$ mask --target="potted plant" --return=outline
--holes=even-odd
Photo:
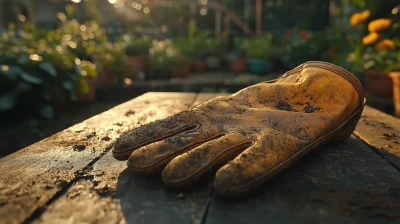
[[[364,60],[364,66],[366,82],[366,91],[376,96],[391,98],[393,95],[393,84],[392,80],[389,76],[390,72],[400,69],[398,66],[398,59],[396,56],[396,45],[392,38],[397,36],[396,31],[399,27],[392,27],[392,20],[382,18],[371,21],[368,25],[369,34],[363,37],[362,41],[366,48],[363,58]]]
[[[180,53],[178,52],[176,55],[168,58],[168,62],[170,65],[170,77],[177,78],[187,78],[190,74],[191,73],[190,66],[190,60],[186,58]]]
[[[243,40],[243,46],[247,60],[247,65],[249,73],[262,74],[270,71],[273,69],[273,65],[271,61],[275,56],[276,52],[276,48],[273,45],[272,39],[272,35],[268,35],[266,36],[258,37],[250,39]]]
[[[130,64],[126,55],[125,54],[125,49],[124,42],[120,41],[116,41],[115,43],[106,42],[99,46],[99,48],[94,56],[94,59],[96,63],[98,73],[97,78],[97,83],[98,87],[104,87],[111,86],[118,82],[121,82],[125,78],[135,78],[136,72],[134,67]]]
[[[173,44],[174,48],[187,60],[191,60],[191,70],[195,73],[201,73],[206,72],[208,66],[205,59],[208,53],[208,49],[206,43],[206,39],[209,33],[205,32],[197,32],[197,34],[192,36],[188,38],[184,37],[180,37],[176,38]]]
[[[126,55],[128,56],[129,60],[131,63],[135,68],[137,72],[141,72],[145,73],[147,69],[148,63],[148,59],[149,51],[150,47],[151,49],[152,43],[151,39],[147,36],[144,36],[140,37],[132,37],[125,49]]]
[[[231,59],[230,64],[230,70],[235,73],[242,73],[246,71],[247,69],[247,60],[244,56],[243,39],[244,38],[239,37],[235,37],[234,40],[234,57]]]
[[[211,37],[206,39],[206,43],[208,51],[208,53],[206,59],[207,64],[208,68],[214,70],[219,68],[221,63],[221,58],[223,57],[224,49],[223,41],[221,39],[213,38],[212,39]]]
[[[169,74],[171,65],[170,64],[170,58],[175,56],[176,54],[176,50],[172,45],[171,41],[169,40],[160,41],[154,40],[154,42],[152,48],[148,51],[150,52],[149,57],[150,72],[151,78],[156,79],[167,79],[170,77]]]
[[[112,43],[107,42],[99,46],[97,51],[95,55],[94,54],[94,59],[98,73],[97,76],[97,86],[100,87],[105,87],[113,85],[117,82],[116,81],[115,75],[113,71],[114,64],[116,59],[116,55],[114,47]]]

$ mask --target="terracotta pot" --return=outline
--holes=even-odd
[[[247,59],[241,58],[237,58],[239,59],[234,59],[231,61],[230,68],[232,72],[237,73],[242,73],[246,72],[247,68]]]
[[[393,84],[392,80],[389,76],[389,74],[382,71],[377,71],[367,70],[369,71],[365,71],[365,73],[366,91],[374,95],[374,96],[385,97],[391,98],[393,95]]]
[[[182,65],[180,66],[175,68],[171,68],[170,73],[170,77],[175,78],[187,78],[190,74],[190,66],[188,65]]]
[[[389,75],[391,78],[393,82],[393,96],[395,108],[395,116],[399,118],[400,118],[400,72],[391,72]]]
[[[129,62],[133,65],[137,73],[138,72],[144,72],[144,74],[147,70],[148,64],[148,56],[146,55],[140,55],[138,56],[129,56],[128,58]]]
[[[102,72],[98,72],[97,79],[97,85],[98,87],[111,86],[115,84],[116,82],[115,76],[112,72],[106,71],[100,71]]]
[[[89,89],[90,90],[86,93],[82,93],[82,92],[78,90],[77,95],[77,100],[80,101],[86,101],[86,102],[90,101],[94,101],[96,98],[97,80],[96,78],[90,78],[92,79],[88,79],[87,81]]]
[[[192,72],[197,73],[202,73],[206,72],[207,68],[207,62],[205,61],[195,60],[197,61],[193,61],[191,66],[192,70]]]

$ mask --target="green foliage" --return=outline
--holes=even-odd
[[[204,31],[200,31],[195,34],[191,34],[190,33],[189,38],[183,37],[179,37],[174,40],[174,46],[185,58],[189,58],[193,60],[202,60],[206,57],[209,52],[209,49],[206,41],[208,36],[208,32]]]
[[[244,57],[245,55],[245,51],[243,43],[244,39],[241,37],[234,37],[233,42],[233,53],[238,57]]]
[[[224,51],[224,43],[222,39],[209,37],[206,40],[207,51],[208,55],[211,55],[219,57],[223,57]]]
[[[188,59],[195,60],[204,60],[207,56],[211,55],[215,56],[222,57],[224,52],[224,44],[222,40],[217,38],[209,37],[209,33],[206,31],[197,31],[194,33],[189,31],[189,38],[181,37],[175,38],[174,42],[174,46],[180,53],[181,51],[182,56]]]
[[[183,65],[187,65],[191,62],[191,58],[188,57],[185,52],[180,49],[175,45],[176,43],[169,40],[160,41],[154,40],[153,42],[153,46],[150,50],[149,62],[151,68],[154,73],[163,74],[167,73],[173,68],[177,68]]]
[[[270,34],[267,35],[243,40],[241,48],[244,52],[247,58],[262,59],[269,60],[273,59],[277,57],[281,54],[280,49],[276,46],[274,44],[273,40],[273,36]]]
[[[379,71],[390,72],[394,70],[400,70],[400,52],[391,50],[387,50],[375,51],[371,48],[367,49],[363,56],[364,64],[364,69],[367,70],[377,70]]]
[[[189,41],[195,40],[194,39],[195,37],[195,33],[196,34],[198,30],[196,24],[196,22],[192,19],[191,19],[188,26],[188,37]]]
[[[140,37],[131,37],[129,42],[127,46],[126,47],[125,51],[128,56],[144,55],[148,55],[149,54],[149,50],[152,44],[151,39],[147,36],[144,36]]]
[[[45,118],[50,118],[53,114],[53,109],[49,109],[52,89],[59,87],[66,90],[69,94],[71,99],[75,99],[75,94],[78,89],[83,92],[88,89],[87,79],[97,77],[97,69],[95,64],[91,62],[95,59],[105,61],[98,47],[109,43],[103,29],[95,22],[87,22],[82,24],[74,20],[66,20],[65,14],[59,13],[58,16],[62,21],[61,26],[55,30],[47,31],[39,29],[29,24],[24,24],[23,30],[16,30],[14,25],[10,25],[11,30],[0,37],[0,111],[9,110],[16,106],[23,96],[28,96],[33,99],[38,99],[38,113]]]
[[[79,58],[85,60],[94,60],[91,58],[96,51],[97,47],[108,42],[108,39],[104,31],[97,22],[93,21],[87,22],[81,24],[76,20],[66,20],[62,21],[62,25],[58,29],[54,31],[54,40],[67,48],[70,53],[75,55]],[[59,18],[63,18],[63,16],[59,14]]]
[[[123,78],[133,73],[135,69],[128,61],[127,56],[125,53],[127,43],[126,42],[125,37],[113,43],[108,42],[97,46],[96,54],[93,57],[99,71],[110,72],[116,76],[118,82],[122,82]]]
[[[332,61],[337,59],[338,51],[343,49],[342,37],[340,32],[335,29],[328,29],[321,31],[313,32],[304,30],[294,29],[286,32],[284,39],[285,52],[281,60],[286,64],[287,67],[292,68],[298,65],[307,61],[318,60]]]

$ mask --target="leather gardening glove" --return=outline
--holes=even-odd
[[[343,68],[324,62],[307,62],[286,73],[280,78],[248,87],[230,96],[214,98],[187,111],[181,112],[173,116],[144,125],[124,134],[117,140],[113,149],[113,156],[119,160],[128,160],[128,169],[138,173],[153,173],[162,170],[162,181],[167,187],[183,187],[191,184],[213,170],[219,168],[215,176],[214,189],[218,195],[232,196],[248,192],[288,167],[300,158],[326,142],[345,140],[351,135],[359,119],[365,103],[362,87],[357,78]]]

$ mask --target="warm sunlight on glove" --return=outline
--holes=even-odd
[[[216,170],[214,188],[219,195],[232,196],[249,192],[283,170],[287,168],[297,160],[321,145],[330,141],[338,141],[347,139],[355,128],[364,106],[363,90],[357,78],[343,68],[324,62],[307,62],[286,73],[280,78],[271,82],[266,82],[251,86],[227,97],[219,97],[203,103],[191,109],[167,118],[144,125],[124,134],[117,140],[113,149],[113,156],[120,160],[128,160],[128,169],[138,173],[147,173],[162,172],[162,181],[167,187],[184,187],[193,183],[205,175]]]

